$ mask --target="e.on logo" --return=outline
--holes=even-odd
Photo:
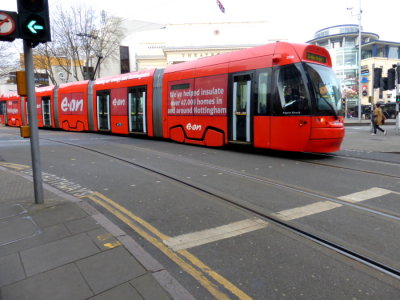
[[[189,130],[197,131],[201,131],[202,127],[202,125],[188,123],[186,126],[186,129]]]
[[[8,108],[7,111],[8,114],[18,114],[19,112],[20,111],[16,108]]]
[[[69,100],[68,97],[64,97],[64,98],[61,103],[61,110],[64,112],[82,112],[83,110],[83,99],[78,100],[74,99]]]
[[[119,99],[115,98],[114,100],[113,98],[112,105],[115,106],[125,106],[125,104],[126,100],[124,99]]]

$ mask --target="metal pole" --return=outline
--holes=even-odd
[[[399,112],[400,108],[400,104],[398,100],[398,97],[400,97],[400,76],[398,76],[399,72],[398,73],[396,69],[396,122],[395,127],[396,125],[395,131],[396,135],[400,133],[400,114]],[[400,63],[397,63],[397,69],[400,68]]]
[[[30,46],[30,42],[24,40],[24,56],[26,76],[27,87],[28,97],[28,109],[29,115],[30,135],[31,155],[32,159],[33,179],[34,186],[35,200],[35,204],[41,204],[44,202],[42,177],[41,168],[40,157],[39,144],[38,123],[37,119],[36,98],[35,89],[34,72],[32,52],[32,48]]]
[[[361,16],[362,12],[361,5],[361,0],[359,0],[359,10],[358,19],[359,23],[358,25],[359,29],[358,46],[358,56],[359,60],[358,67],[358,90],[359,94],[358,109],[358,120],[361,121],[361,101],[362,95],[361,76],[361,48],[362,44],[361,25]]]
[[[370,121],[371,119],[370,126],[370,131],[372,134],[373,130],[373,123],[371,122],[375,121],[373,119],[374,101],[375,90],[374,89],[375,80],[374,79],[375,75],[374,74],[375,64],[372,64],[372,68],[371,72],[372,78],[371,83],[372,81],[372,88],[370,108]]]

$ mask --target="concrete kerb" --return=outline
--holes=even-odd
[[[172,298],[178,300],[195,299],[169,272],[165,270],[163,266],[147,252],[132,238],[124,231],[116,225],[88,202],[61,191],[43,182],[43,188],[61,198],[76,204],[96,221],[102,227],[120,241],[123,246],[129,251],[132,256],[136,258],[145,269],[151,272],[152,277],[169,293]],[[33,179],[31,176],[14,171],[0,166],[0,170],[6,172],[19,176],[33,183]],[[42,206],[47,204],[46,201]],[[32,199],[32,206],[34,202]]]

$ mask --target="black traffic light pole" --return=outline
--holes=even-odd
[[[43,185],[41,168],[38,126],[35,88],[34,71],[32,49],[40,43],[51,41],[50,26],[48,4],[48,0],[17,0],[18,13],[19,37],[24,40],[24,56],[27,88],[28,100],[28,105],[30,133],[33,178],[35,198],[35,203],[40,204],[44,203]]]
[[[32,50],[32,46],[30,42],[24,40],[24,57],[26,76],[27,87],[28,101],[28,105],[30,132],[30,141],[32,162],[33,178],[35,198],[35,203],[40,204],[44,203],[43,185],[41,168],[40,155],[39,140],[38,125],[36,103],[35,85],[34,76],[34,72]]]
[[[396,130],[395,128],[396,134],[399,134],[400,132],[400,115],[399,111],[400,103],[400,63],[397,63],[396,71],[395,75],[396,81],[396,86],[395,84],[396,90]]]
[[[49,17],[48,0],[17,0],[18,13],[0,10],[0,32],[3,32],[0,36],[0,41],[12,41],[17,38],[24,39],[24,55],[26,78],[28,101],[28,105],[30,132],[30,139],[32,162],[33,177],[35,198],[35,203],[39,204],[43,204],[43,187],[40,158],[38,126],[35,88],[34,71],[32,49],[40,43],[51,41],[50,22]]]

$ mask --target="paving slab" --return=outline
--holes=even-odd
[[[99,250],[89,237],[84,233],[69,237],[53,242],[39,246],[35,248],[26,250],[21,252],[21,258],[28,277],[29,276],[52,269],[71,262],[90,256],[99,252]]]
[[[105,291],[113,287],[124,283],[130,280],[146,273],[146,271],[125,248],[120,246],[79,261],[77,263],[78,267],[93,291],[97,294]]]
[[[144,300],[144,298],[128,283],[126,283],[111,289],[94,297],[90,298],[90,300],[108,300],[112,299],[121,300]]]
[[[33,238],[24,239],[0,247],[0,257],[13,253],[36,247],[57,240],[62,239],[70,235],[66,227],[62,224],[52,225],[41,230],[41,234],[38,235]]]
[[[66,202],[56,205],[48,206],[44,206],[40,209],[31,212],[32,217],[41,228],[73,220],[80,219],[88,216],[83,210],[73,203],[64,203]]]
[[[92,238],[93,242],[103,251],[103,250],[107,250],[121,245],[121,243],[110,233],[103,228],[100,228],[87,232],[88,236]]]
[[[90,216],[88,216],[81,219],[74,220],[66,222],[65,225],[71,233],[71,234],[75,234],[84,232],[95,229],[100,228],[100,225]]]
[[[81,300],[93,296],[92,292],[81,275],[77,267],[73,264],[69,264],[59,268],[43,273],[38,274],[27,279],[23,280],[11,285],[6,286],[2,288],[2,300],[51,300]]]
[[[146,299],[168,300],[172,299],[171,298],[159,284],[155,281],[153,276],[149,273],[146,274],[135,279],[131,281],[130,282],[141,295]]]
[[[40,229],[35,223],[30,216],[21,216],[19,217],[14,217],[0,220],[0,246],[6,245],[13,242],[32,237],[40,233]]]
[[[25,278],[25,275],[23,267],[18,254],[12,254],[4,257],[0,257],[0,286],[2,286],[10,284],[16,282]]]
[[[27,212],[25,208],[22,205],[18,204],[12,204],[6,203],[8,204],[4,204],[0,205],[0,220],[16,216],[23,214]]]

